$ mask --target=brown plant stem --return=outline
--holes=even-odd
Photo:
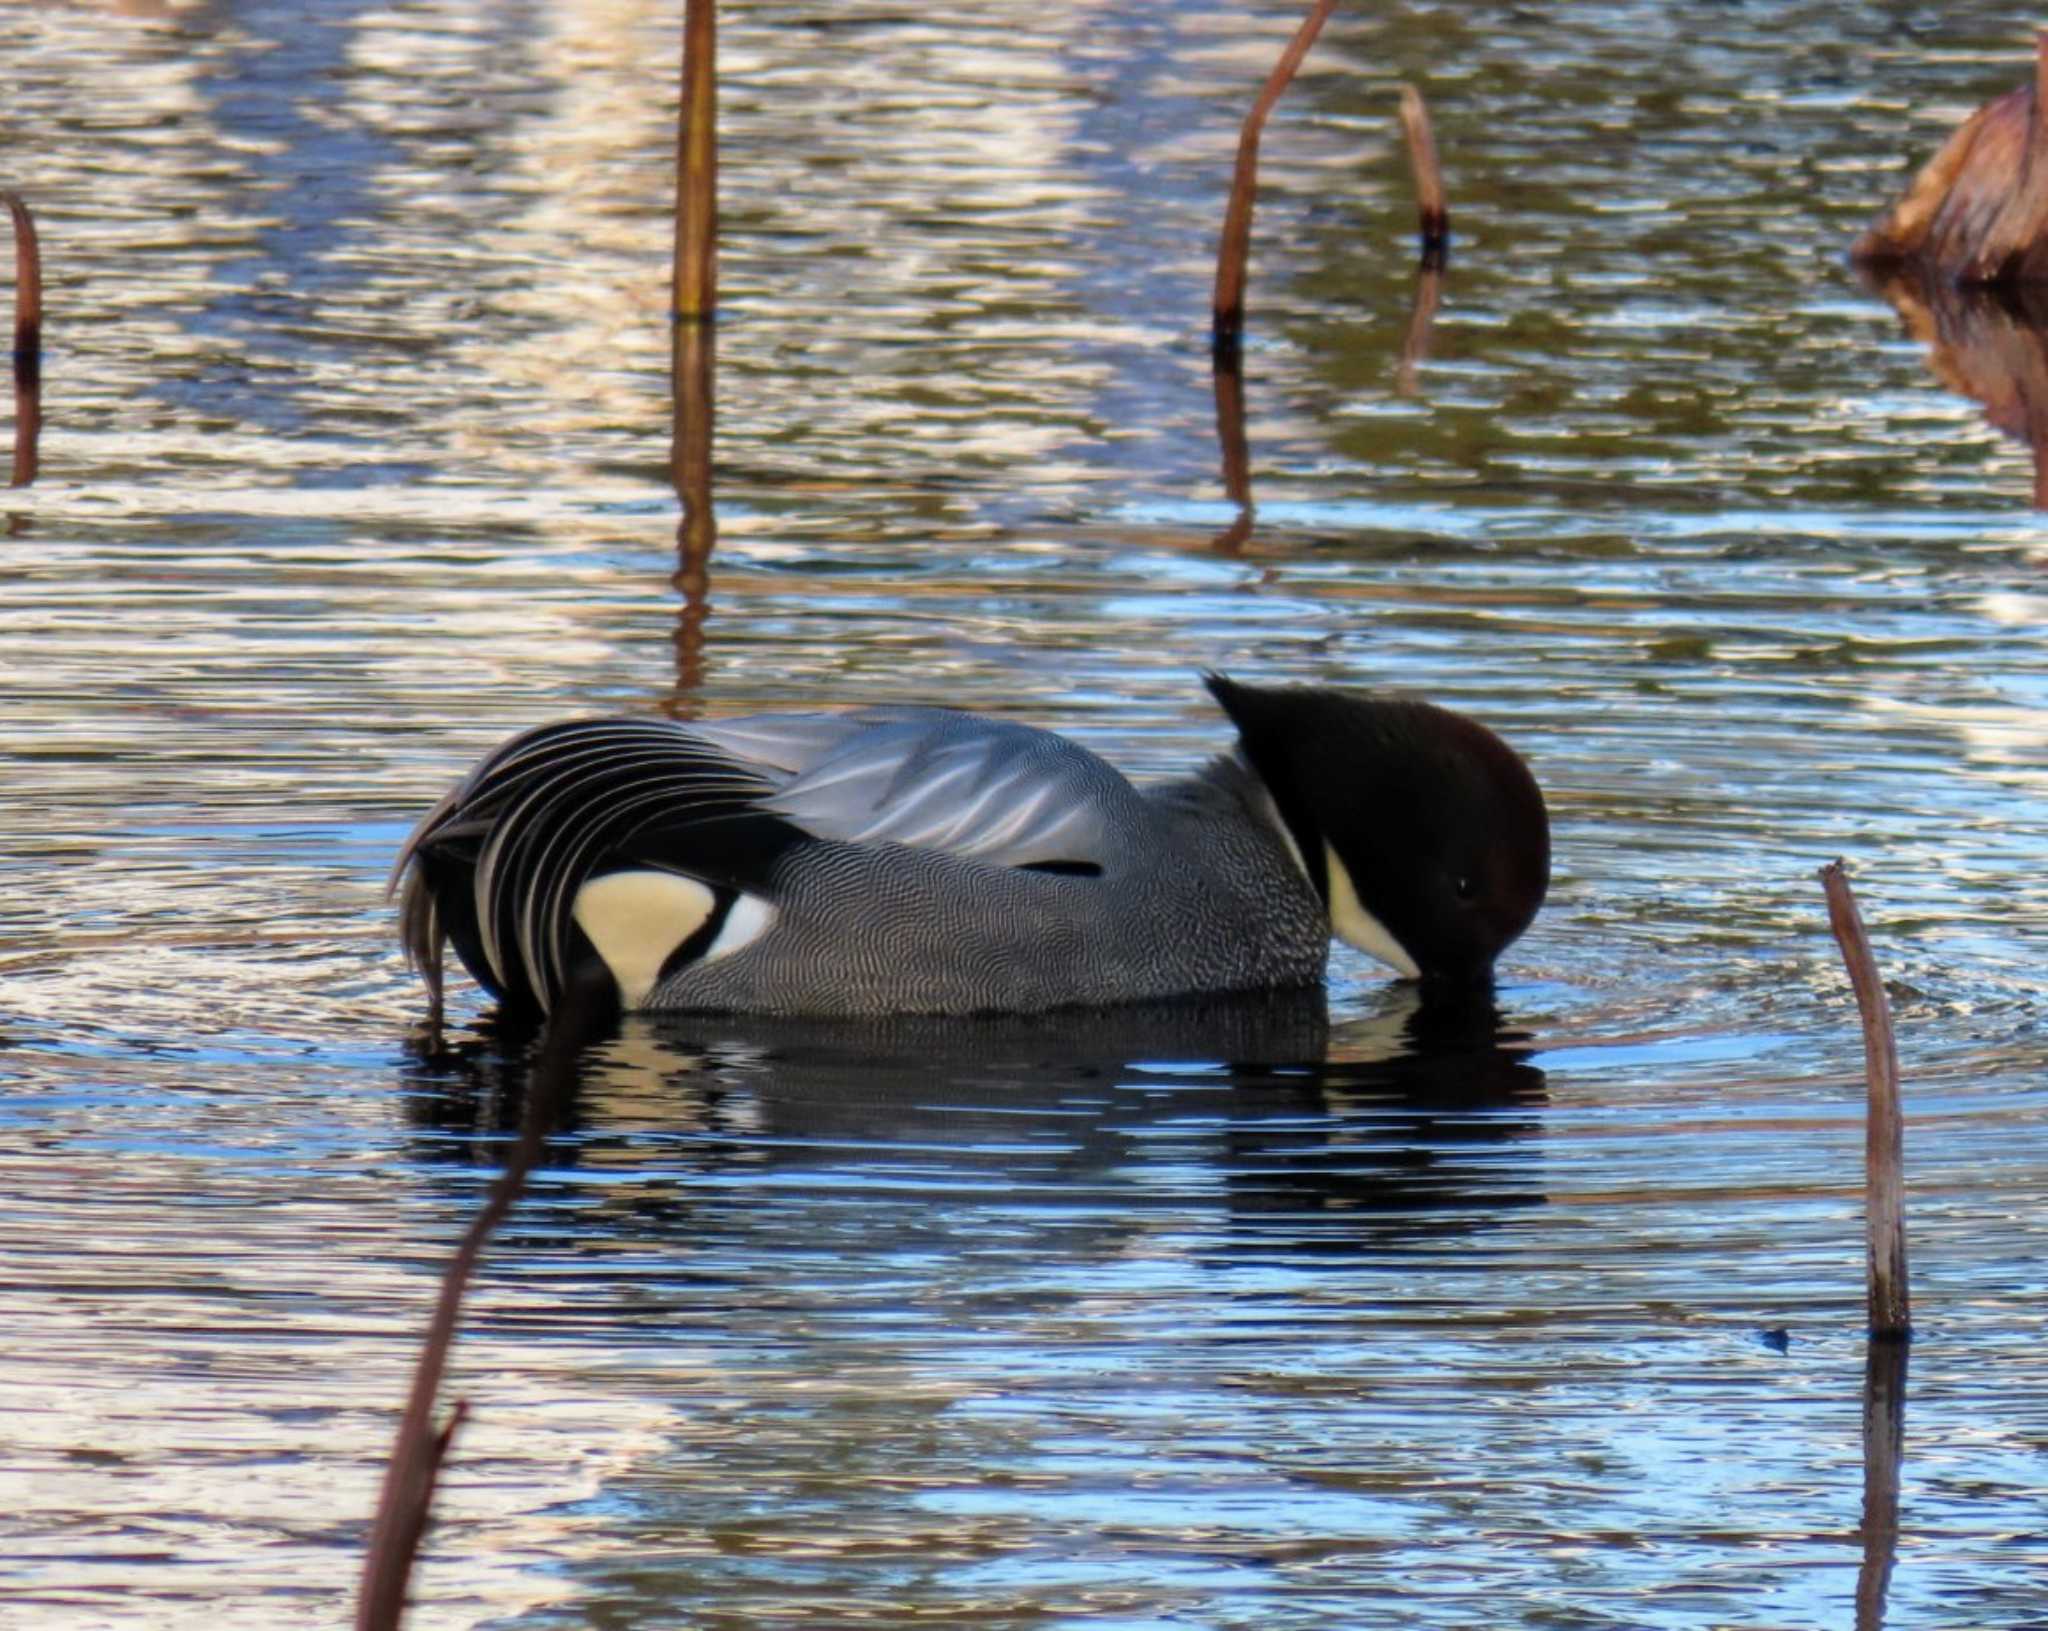
[[[707,323],[677,323],[674,330],[673,367],[674,415],[671,473],[679,500],[678,565],[673,582],[684,598],[675,633],[677,712],[703,684],[710,583],[709,564],[717,540],[712,491],[714,329]]]
[[[1449,228],[1446,196],[1428,109],[1420,91],[1404,83],[1400,96],[1400,116],[1406,137],[1417,198],[1421,258],[1425,269],[1442,267],[1447,253]]]
[[[1821,868],[1831,927],[1846,964],[1862,1020],[1867,1080],[1866,1147],[1866,1218],[1869,1322],[1873,1339],[1905,1342],[1911,1333],[1904,1212],[1903,1131],[1897,1056],[1888,1000],[1841,860]]]
[[[1223,485],[1227,496],[1237,507],[1236,517],[1214,542],[1218,553],[1237,555],[1250,535],[1254,524],[1243,377],[1237,357],[1217,357],[1212,372]]]
[[[10,485],[20,487],[32,484],[38,472],[38,449],[41,424],[41,335],[43,314],[41,261],[39,238],[33,215],[25,201],[13,190],[0,190],[11,217],[15,244],[15,309],[12,357],[12,371],[15,400],[15,429]]]
[[[355,1631],[394,1631],[403,1621],[411,1574],[430,1517],[435,1485],[455,1432],[467,1414],[467,1402],[458,1401],[448,1421],[438,1429],[433,1422],[434,1407],[456,1333],[462,1298],[487,1242],[520,1195],[575,1093],[577,1055],[612,1020],[616,999],[607,976],[599,975],[570,986],[551,1018],[529,1081],[518,1142],[446,1266],[383,1481],[358,1592]]]
[[[685,0],[677,155],[677,193],[672,315],[677,322],[708,322],[716,311],[717,168],[714,0]]]
[[[1427,355],[1433,328],[1433,321],[1441,300],[1443,273],[1440,260],[1433,264],[1426,255],[1418,272],[1411,310],[1396,368],[1396,392],[1405,396],[1415,394],[1419,387],[1418,372],[1420,363]]]
[[[1260,137],[1271,110],[1294,77],[1334,6],[1336,0],[1317,0],[1276,64],[1242,126],[1229,199],[1219,247],[1213,303],[1212,348],[1218,357],[1235,357],[1240,344],[1244,318],[1244,299]]]
[[[677,156],[676,228],[672,310],[673,325],[671,477],[681,505],[675,583],[684,599],[674,638],[677,670],[674,707],[679,712],[702,683],[711,555],[717,534],[712,503],[713,367],[712,320],[716,311],[717,164],[714,0],[685,0]]]
[[[1905,1395],[1909,1344],[1875,1339],[1867,1347],[1863,1410],[1864,1483],[1861,1531],[1862,1551],[1856,1594],[1855,1631],[1881,1631],[1890,1580],[1898,1546]]]

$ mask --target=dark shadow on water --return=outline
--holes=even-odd
[[[1253,1072],[1239,1071],[1238,1101],[1246,1113],[1231,1126],[1230,1189],[1237,1251],[1279,1245],[1291,1255],[1307,1251],[1342,1256],[1355,1248],[1481,1228],[1503,1210],[1540,1204],[1544,1200],[1531,1169],[1547,1094],[1544,1073],[1530,1061],[1527,1035],[1507,1029],[1490,997],[1453,1004],[1415,1002],[1411,993],[1385,1015],[1336,1030],[1326,1057],[1309,1070],[1260,1083]]]
[[[586,1195],[554,1209],[550,1232],[646,1241],[752,1190],[766,1207],[800,1174],[939,1209],[1010,1193],[1116,1220],[1160,1209],[1214,1215],[1222,1253],[1341,1259],[1486,1227],[1502,1210],[1541,1204],[1533,1159],[1546,1087],[1524,1037],[1506,1028],[1490,998],[1446,1008],[1391,987],[1374,1013],[1333,1027],[1320,993],[1050,1016],[844,1023],[691,1016],[631,1016],[585,1056],[575,1105],[550,1160],[569,1185],[594,1180]],[[407,1069],[407,1097],[424,1161],[495,1165],[523,1104],[531,1038],[488,1029]]]

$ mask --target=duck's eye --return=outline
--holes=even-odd
[[[1479,889],[1475,880],[1470,874],[1462,874],[1455,877],[1453,887],[1456,898],[1462,902],[1468,902],[1476,898]]]

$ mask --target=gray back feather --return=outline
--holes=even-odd
[[[785,754],[794,776],[764,801],[765,807],[822,837],[863,844],[892,843],[941,850],[999,865],[1019,866],[1062,861],[1108,866],[1116,858],[1115,834],[1130,831],[1140,818],[1140,796],[1122,774],[1090,752],[1046,731],[939,709],[884,709],[836,717],[837,737],[819,732],[805,743],[815,748],[809,758]],[[774,744],[787,750],[797,742],[794,730]],[[723,745],[722,726],[700,732]],[[759,729],[770,720],[733,722]],[[815,728],[817,720],[790,722]]]

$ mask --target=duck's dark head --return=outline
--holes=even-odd
[[[1257,687],[1209,674],[1208,687],[1239,730],[1243,755],[1270,794],[1340,937],[1413,979],[1468,986],[1489,981],[1497,955],[1528,927],[1545,896],[1549,872],[1548,820],[1541,791],[1523,760],[1485,725],[1419,700],[1309,686]]]

